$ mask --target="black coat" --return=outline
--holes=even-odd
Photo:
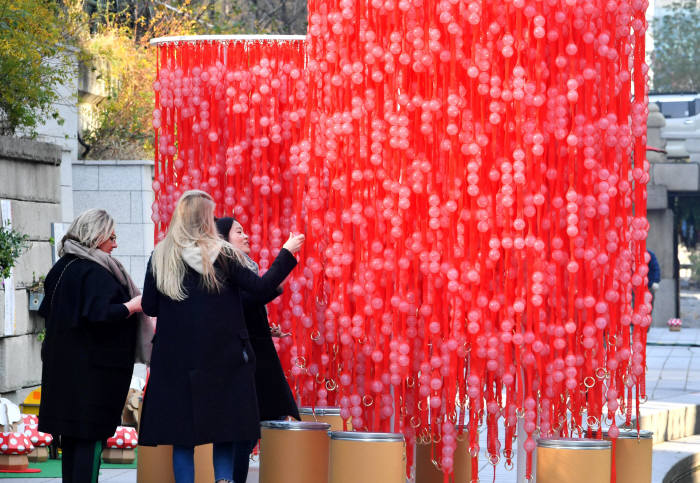
[[[220,257],[215,263],[216,272],[225,280],[221,293],[209,293],[202,287],[201,276],[190,267],[183,282],[189,296],[183,301],[175,301],[157,291],[150,264],[145,279],[142,306],[145,313],[158,318],[151,362],[151,370],[144,397],[139,442],[145,445],[170,444],[189,446],[207,443],[252,440],[259,438],[259,417],[254,379],[255,357],[244,320],[240,290],[243,288],[255,293],[268,293],[280,284],[297,263],[293,255],[283,248],[273,264],[262,278],[241,265]]]
[[[45,297],[38,312],[46,319],[46,335],[42,348],[42,393],[39,416],[39,431],[91,440],[103,440],[112,436],[120,422],[133,371],[137,324],[137,316],[129,317],[128,310],[123,304],[129,300],[128,290],[108,271],[97,263],[66,254],[48,272],[45,282]]]
[[[255,294],[247,291],[243,291],[244,315],[252,346],[256,356],[255,382],[261,421],[283,419],[289,416],[300,419],[298,409],[291,390],[287,381],[272,339],[267,313],[265,305],[279,295],[280,291],[276,290],[265,294]]]

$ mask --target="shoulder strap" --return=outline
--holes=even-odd
[[[79,258],[74,258],[74,259],[68,262],[63,269],[54,287],[49,303],[49,314],[51,314],[52,310],[53,303],[53,299],[59,285],[64,273],[65,273],[67,268],[74,262]]]

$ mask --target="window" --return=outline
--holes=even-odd
[[[700,114],[700,96],[684,94],[678,95],[665,95],[661,94],[657,95],[653,94],[649,96],[649,102],[656,102],[659,106],[661,112],[665,118],[670,119],[685,118],[695,116]]]

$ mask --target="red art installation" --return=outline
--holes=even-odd
[[[178,195],[185,189],[202,188],[214,194],[219,214],[234,214],[252,234],[253,256],[267,268],[290,229],[308,236],[299,263],[282,297],[270,305],[270,318],[295,335],[278,341],[281,360],[302,405],[339,406],[355,430],[404,432],[410,449],[416,442],[434,442],[435,459],[450,473],[457,439],[469,438],[473,480],[478,477],[479,428],[487,426],[487,459],[512,465],[514,435],[519,417],[524,421],[526,452],[535,450],[535,436],[599,437],[603,425],[615,439],[619,423],[629,425],[646,393],[644,382],[646,330],[651,321],[651,296],[647,289],[646,187],[649,177],[645,154],[647,105],[644,48],[646,0],[505,0],[490,2],[467,0],[310,0],[307,40],[240,39],[160,41],[154,122],[157,138],[154,219],[157,237],[163,234]]]
[[[153,113],[156,151],[153,216],[157,242],[164,236],[175,205],[182,192],[192,188],[209,191],[217,202],[217,216],[234,214],[251,232],[251,246],[254,256],[260,257],[262,266],[269,265],[269,247],[281,247],[283,231],[301,230],[299,215],[302,211],[303,185],[298,185],[289,163],[298,158],[301,143],[308,152],[308,141],[301,137],[306,129],[308,107],[304,68],[304,36],[244,36],[234,37],[208,36],[158,39],[158,76],[154,85],[156,106]]]

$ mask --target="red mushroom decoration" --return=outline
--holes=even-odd
[[[28,467],[28,455],[34,448],[29,438],[20,432],[2,432],[0,435],[0,470],[7,470],[14,471],[24,469]]]
[[[680,331],[682,326],[682,320],[679,318],[673,318],[668,320],[667,324],[669,328],[670,331]]]
[[[135,449],[138,444],[138,436],[135,428],[124,426],[119,426],[112,437],[107,440],[106,447],[103,451],[102,456],[103,460],[108,463],[112,463],[125,464],[133,462],[135,458]]]
[[[27,424],[25,419],[24,434],[30,441],[34,447],[34,449],[28,456],[29,462],[42,462],[47,460],[49,455],[48,446],[52,443],[53,439],[51,434],[40,432],[38,429],[38,424]]]
[[[36,415],[30,414],[23,414],[21,415],[22,421],[25,425],[26,426],[38,425],[38,418]]]

